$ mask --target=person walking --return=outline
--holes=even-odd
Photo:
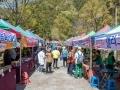
[[[61,54],[63,62],[63,66],[66,67],[67,65],[68,55],[68,51],[64,46],[61,53]]]
[[[60,53],[58,49],[56,48],[52,51],[53,61],[53,68],[58,68],[58,60],[60,56]]]
[[[46,55],[46,73],[52,73],[52,67],[51,67],[53,59],[52,56],[51,50],[49,49],[48,48]]]
[[[74,51],[75,50],[71,50],[69,53],[68,60],[67,62],[68,66],[67,73],[71,75],[73,74],[73,72],[75,65],[75,60],[74,56],[75,58]]]
[[[41,72],[42,72],[44,67],[45,61],[45,53],[43,47],[40,52],[38,54],[38,65],[39,63],[38,71]]]
[[[75,55],[75,69],[76,77],[81,77],[81,72],[82,74],[81,70],[82,72],[82,67],[84,56],[82,52],[82,48],[80,47],[78,47],[76,52]],[[79,73],[78,74],[78,72],[79,72]]]

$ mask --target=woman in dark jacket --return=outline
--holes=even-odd
[[[95,61],[96,65],[99,65],[97,66],[102,67],[102,58],[99,50],[96,51],[96,56]]]
[[[114,69],[115,60],[114,56],[114,52],[113,51],[109,53],[107,60],[107,68],[110,69]]]
[[[11,65],[11,56],[9,52],[9,50],[5,50],[3,58],[4,60],[4,65],[6,66],[7,65]]]

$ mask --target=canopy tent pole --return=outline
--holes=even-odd
[[[118,10],[116,5],[115,10],[115,26],[117,26],[118,22],[117,21],[118,17],[117,19]],[[118,59],[118,52],[119,51],[115,50],[115,57],[117,61]]]
[[[92,69],[92,41],[90,37],[90,69]]]
[[[20,40],[20,80],[21,82],[22,71],[22,67],[21,69],[22,65],[22,44]]]
[[[33,51],[34,52],[33,48],[34,50],[34,47],[32,47],[32,59],[33,59],[34,55],[33,54],[34,54]]]

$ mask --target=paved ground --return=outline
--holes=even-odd
[[[26,86],[26,87],[18,85],[17,88],[17,90],[97,90],[99,89],[95,89],[91,88],[88,82],[87,80],[86,82],[86,80],[82,78],[83,79],[76,79],[73,77],[72,77],[66,73],[66,68],[62,67],[59,68],[61,69],[55,70],[55,72],[51,74],[46,74],[38,72],[34,72],[30,78],[31,82],[32,83]]]

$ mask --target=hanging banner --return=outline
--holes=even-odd
[[[120,33],[115,33],[117,34],[112,34],[108,35],[104,36],[106,35],[99,37],[95,38],[95,40],[94,47],[98,49],[99,48],[106,49],[119,50],[120,50]]]
[[[13,48],[13,43],[0,43],[0,52],[6,50],[4,49],[9,49]]]
[[[33,38],[27,37],[27,47],[34,47],[36,45],[38,41]]]
[[[103,36],[99,37],[95,37],[94,48],[98,49],[99,48],[106,48],[104,49],[108,48],[106,40],[107,40],[107,37],[106,36]]]
[[[107,42],[107,48],[109,48],[115,50],[120,50],[120,33],[118,33],[114,34],[108,35],[106,42]]]
[[[0,29],[0,42],[16,42],[17,41],[16,36],[16,35],[10,32]]]
[[[82,45],[85,47],[88,47],[89,49],[91,41],[89,40],[92,38],[89,37],[87,38],[82,41]]]

